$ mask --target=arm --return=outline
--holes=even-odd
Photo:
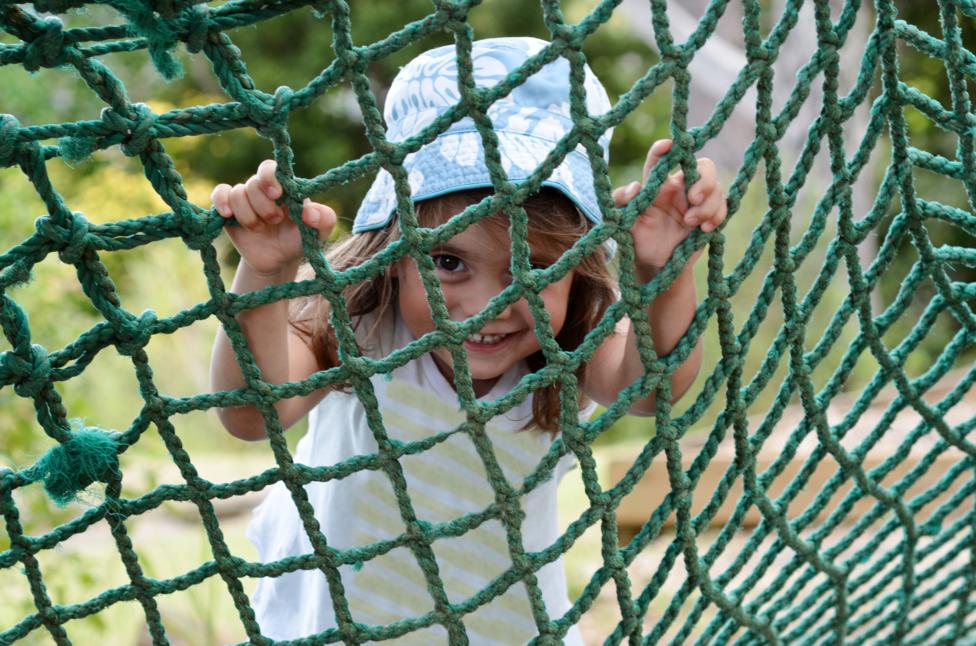
[[[275,177],[275,162],[265,161],[247,182],[233,187],[223,184],[215,188],[212,199],[219,213],[226,218],[234,217],[240,226],[226,228],[241,257],[231,291],[240,294],[258,290],[271,285],[294,281],[302,256],[301,240],[298,228],[274,200],[281,195],[281,188]],[[239,313],[237,318],[264,381],[275,384],[305,379],[319,369],[315,355],[305,342],[289,329],[287,302],[279,301]],[[237,389],[246,385],[229,339],[222,327],[216,335],[211,364],[211,385],[214,390]],[[218,417],[229,432],[239,438],[253,440],[265,438],[264,419],[253,405],[218,409]],[[288,428],[306,414],[326,393],[321,390],[302,397],[280,400],[274,404],[283,427]],[[329,207],[307,201],[302,214],[302,221],[318,230],[320,237],[327,237],[335,223],[335,214]]]
[[[697,227],[708,233],[724,221],[727,212],[725,198],[716,178],[714,166],[710,160],[703,159],[697,164],[701,179],[693,185],[686,198],[683,178],[680,172],[669,177],[662,186],[656,199],[638,218],[631,231],[634,237],[637,278],[642,283],[648,282],[669,259],[675,247]],[[587,368],[586,395],[605,406],[611,404],[620,392],[645,373],[637,351],[637,336],[629,319],[623,319],[613,334],[596,350]],[[669,287],[650,304],[648,314],[655,350],[658,356],[668,355],[674,349],[692,322],[697,305],[693,266],[701,252],[692,257]],[[671,376],[672,401],[676,401],[689,389],[701,366],[702,347],[700,339],[693,351]],[[661,139],[651,147],[644,170],[645,182],[652,166],[671,148],[671,141]],[[638,182],[615,190],[614,197],[619,207],[634,199],[641,187]],[[655,410],[655,397],[653,393],[646,398],[636,401],[629,410],[630,414],[651,415]]]

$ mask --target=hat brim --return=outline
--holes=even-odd
[[[485,158],[481,137],[476,130],[445,132],[433,142],[405,158],[404,167],[408,174],[412,202],[417,202],[468,189],[489,188],[493,186]],[[557,189],[573,202],[588,220],[596,224],[602,223],[602,214],[596,199],[591,163],[579,146],[568,153],[561,163],[540,185]],[[496,132],[502,165],[509,182],[519,183],[527,179],[542,163],[555,147],[556,142],[521,132],[502,131]],[[392,175],[381,169],[364,199],[353,224],[353,234],[383,228],[389,224],[396,210],[396,197]]]

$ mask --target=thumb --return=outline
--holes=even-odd
[[[306,199],[303,206],[302,217],[302,221],[307,225],[317,230],[319,240],[323,241],[328,239],[335,226],[337,219],[335,211],[329,206]]]

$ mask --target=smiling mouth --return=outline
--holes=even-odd
[[[473,333],[467,337],[467,341],[479,345],[496,345],[508,338],[512,334],[485,334]]]

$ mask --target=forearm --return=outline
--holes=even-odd
[[[585,390],[588,397],[606,406],[613,405],[622,390],[631,386],[645,375],[645,367],[638,351],[638,336],[631,322],[625,318],[618,327],[597,349],[587,367]],[[676,347],[694,319],[697,303],[692,267],[688,264],[664,293],[660,294],[649,306],[648,315],[655,352],[658,357],[669,355]],[[671,373],[672,402],[681,397],[694,381],[701,364],[701,346],[700,341],[683,363]],[[656,410],[655,391],[631,404],[628,413],[638,415],[653,415]]]
[[[653,279],[657,268],[666,266],[676,250],[696,229],[707,234],[722,225],[728,213],[727,201],[721,189],[713,163],[706,158],[697,161],[699,178],[690,188],[685,185],[683,170],[672,174],[661,184],[653,202],[642,211],[630,230],[634,245],[634,265],[638,283],[645,284]],[[655,352],[659,357],[670,355],[687,332],[697,311],[697,299],[692,268],[701,251],[694,253],[668,288],[651,303],[647,312]],[[619,325],[618,333],[607,339],[596,352],[589,372],[598,378],[588,381],[588,386],[598,395],[616,397],[616,392],[633,384],[644,376],[645,367],[638,352],[638,337],[631,323]],[[670,374],[671,398],[674,402],[688,390],[698,373],[703,358],[700,338],[692,351]],[[659,140],[650,147],[644,169],[645,183],[651,170],[671,148],[670,140]],[[614,190],[614,199],[618,208],[628,204],[640,193],[640,182]],[[634,414],[654,414],[656,409],[655,394],[634,403],[629,410]],[[599,378],[606,378],[605,385],[599,385]]]
[[[685,334],[693,321],[698,304],[693,271],[693,263],[688,263],[669,288],[651,303],[648,314],[656,354],[660,357],[671,353]],[[702,356],[702,346],[700,338],[694,349],[672,375],[672,401],[677,401],[692,384],[700,368]],[[636,351],[636,339],[634,345]]]
[[[687,331],[693,320],[697,306],[697,298],[693,272],[693,263],[688,263],[666,291],[660,294],[649,306],[648,317],[652,335],[655,353],[660,357],[668,355],[673,351]],[[702,351],[700,341],[686,359],[671,375],[672,401],[677,401],[692,384],[700,368]],[[632,325],[628,332],[627,346],[628,350],[624,355],[622,373],[626,375],[629,383],[641,376],[644,370],[637,348],[637,335]],[[650,414],[654,412],[655,397],[653,392],[649,397],[634,403],[632,412],[640,414]]]
[[[286,301],[277,301],[260,307],[243,311],[235,317],[240,326],[248,346],[260,371],[261,380],[275,384],[287,382],[289,374],[288,329],[288,306]],[[230,340],[222,326],[216,336],[211,363],[211,386],[214,391],[231,390],[244,387],[246,382]],[[263,436],[263,419],[257,409],[252,406],[218,409],[218,414],[223,424],[232,434],[249,439]],[[286,267],[273,276],[258,274],[242,261],[239,265],[231,289],[234,294],[243,294],[259,290],[265,287],[294,280],[298,266]]]

